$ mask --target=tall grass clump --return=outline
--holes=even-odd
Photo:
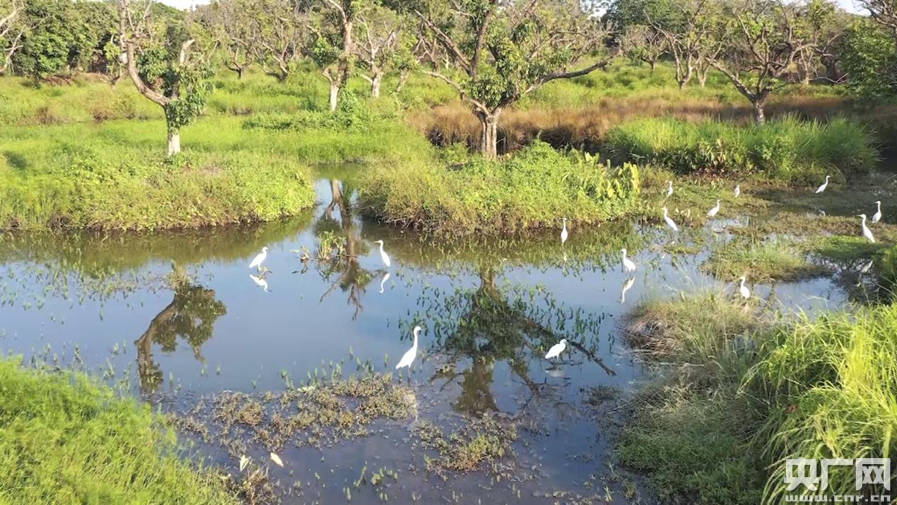
[[[763,343],[763,358],[744,379],[746,392],[763,399],[765,420],[756,433],[756,445],[763,449],[771,471],[765,489],[765,503],[778,503],[785,494],[808,493],[805,489],[787,491],[783,478],[785,471],[784,459],[793,458],[891,458],[897,451],[897,361],[897,304],[864,309],[854,314],[839,314],[823,317],[816,321],[804,320],[792,328],[780,330]],[[830,477],[828,493],[838,495],[853,495],[865,492],[882,493],[882,488],[856,491],[852,467]]]
[[[836,118],[828,122],[814,121],[802,121],[793,116],[787,116],[761,125],[742,126],[714,121],[688,122],[670,118],[647,118],[627,122],[609,131],[604,139],[603,148],[617,161],[646,161],[667,167],[679,173],[754,174],[767,179],[791,183],[816,181],[828,174],[842,179],[870,171],[878,158],[871,134],[859,124],[843,118]]]
[[[647,472],[663,498],[699,503],[782,503],[786,494],[816,494],[803,488],[787,491],[784,479],[786,458],[889,458],[897,451],[897,360],[897,304],[863,308],[854,312],[825,313],[814,320],[804,315],[795,320],[757,316],[738,303],[701,294],[672,301],[650,302],[636,310],[631,328],[644,333],[635,343],[652,351],[648,357],[665,371],[639,394],[631,422],[624,430],[618,449],[622,464]],[[878,494],[884,490],[872,487],[855,491],[854,467],[845,467],[830,475],[828,495]]]
[[[639,191],[639,172],[637,167],[629,164],[615,170],[592,157],[573,153],[561,153],[540,141],[508,159],[492,161],[475,156],[452,160],[446,159],[399,166],[381,165],[367,174],[361,196],[365,213],[388,223],[420,229],[425,231],[464,234],[479,232],[503,234],[538,229],[559,227],[563,216],[575,224],[593,224],[617,218],[634,209]]]
[[[115,396],[108,388],[96,385],[83,376],[23,369],[17,359],[0,359],[0,465],[4,470],[0,476],[0,502],[12,504],[66,503],[129,504],[138,503],[217,504],[236,504],[237,500],[226,491],[218,478],[179,459],[174,433],[147,407]]]

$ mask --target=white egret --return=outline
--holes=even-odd
[[[550,359],[558,357],[566,348],[566,339],[561,339],[559,343],[552,346],[549,350],[545,356],[546,359]]]
[[[710,217],[714,217],[719,212],[720,208],[720,201],[718,198],[716,201],[716,205],[707,212],[707,216]]]
[[[636,264],[631,260],[627,256],[627,251],[624,247],[622,250],[621,248],[622,256],[622,264],[625,272],[632,272],[636,270]]]
[[[875,239],[871,231],[866,224],[866,220],[867,218],[865,214],[861,214],[858,216],[862,218],[861,224],[862,232],[863,236],[871,242],[875,244]]]
[[[860,270],[860,272],[864,274],[869,272],[873,265],[873,260],[869,260]]]
[[[267,282],[264,278],[260,277],[250,274],[250,277],[256,285],[262,288],[264,292],[268,293],[269,291],[269,287]]]
[[[745,285],[746,278],[744,275],[740,277],[740,283],[739,292],[742,297],[746,299],[750,298],[750,291]]]
[[[405,367],[411,368],[410,367],[416,357],[417,352],[418,348],[418,337],[421,330],[421,326],[416,326],[413,330],[413,344],[411,348],[405,353],[395,368],[398,369]]]
[[[829,182],[830,176],[826,174],[825,181],[823,184],[819,186],[815,192],[817,194],[819,194],[825,191]]]
[[[271,452],[269,456],[272,461],[276,464],[281,467],[284,467],[283,461],[281,459],[276,453],[272,452]]]
[[[264,262],[267,258],[268,246],[264,246],[258,256],[257,254],[249,265],[249,268],[255,268],[260,271]]]
[[[740,187],[740,185],[736,185],[735,189],[734,190],[734,197],[737,198],[739,197],[741,192]]]
[[[240,456],[239,467],[239,471],[243,473],[244,470],[248,465],[250,461],[250,458],[245,455]]]
[[[663,217],[668,227],[670,228],[674,231],[678,232],[678,227],[674,221],[669,217],[668,213],[668,209],[665,207],[662,208],[663,212]]]
[[[666,197],[668,197],[672,196],[673,192],[673,186],[672,181],[667,181],[667,186]]]
[[[635,279],[634,277],[627,279],[623,285],[621,291],[620,303],[625,305],[626,294],[632,287],[634,285]]]
[[[380,284],[380,288],[379,292],[380,294],[384,293],[384,285],[386,281],[390,278],[390,273],[386,272],[384,276],[382,278]]]
[[[560,237],[562,245],[565,243],[568,237],[568,231],[566,226],[566,222],[567,220],[565,216],[563,219],[563,226]]]
[[[381,258],[382,263],[387,267],[391,267],[391,262],[389,257],[384,250],[384,244],[383,240],[378,240],[374,242],[379,244],[379,251]]]
[[[875,223],[879,222],[882,216],[881,207],[881,203],[882,202],[878,201],[873,202],[877,205],[877,210],[873,215],[871,219],[871,223]]]

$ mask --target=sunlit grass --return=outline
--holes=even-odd
[[[0,476],[0,501],[12,504],[62,503],[129,504],[137,503],[226,504],[238,502],[223,487],[220,480],[203,469],[196,469],[178,458],[176,440],[171,430],[145,406],[140,406],[133,401],[116,398],[108,388],[95,385],[84,377],[22,369],[16,359],[0,360],[0,465],[4,470]]]

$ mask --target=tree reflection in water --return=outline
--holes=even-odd
[[[196,359],[203,364],[205,360],[201,353],[201,346],[212,337],[215,321],[226,312],[226,306],[214,296],[216,291],[192,284],[186,280],[180,280],[175,283],[173,300],[153,318],[145,332],[135,341],[141,392],[146,394],[155,392],[162,383],[163,375],[161,368],[153,359],[152,348],[153,343],[161,346],[163,352],[170,353],[176,350],[179,338],[183,339],[191,348]]]
[[[472,289],[459,288],[449,295],[425,291],[419,303],[424,309],[415,319],[433,321],[436,351],[446,355],[446,364],[437,370],[431,381],[444,381],[443,389],[460,378],[460,394],[453,404],[455,411],[475,416],[499,410],[491,389],[495,364],[506,361],[513,376],[525,386],[530,394],[514,415],[520,417],[537,414],[549,407],[562,415],[575,406],[564,398],[562,385],[532,380],[530,367],[534,358],[538,364],[545,350],[562,338],[567,338],[572,348],[560,359],[563,365],[575,365],[585,360],[593,361],[611,376],[615,373],[603,363],[597,352],[599,327],[604,316],[593,316],[582,311],[564,309],[543,291],[515,286],[499,287],[495,281],[502,269],[499,263],[481,263],[478,267],[479,286]],[[470,366],[462,368],[469,359]]]
[[[367,286],[377,274],[361,267],[358,258],[368,253],[367,244],[361,239],[359,227],[354,220],[351,198],[352,189],[343,185],[339,180],[330,179],[331,203],[325,208],[324,213],[315,225],[315,234],[319,240],[315,263],[323,279],[331,282],[330,286],[321,297],[322,301],[337,288],[347,294],[347,303],[354,308],[353,320],[363,311],[362,300]],[[338,210],[338,218],[334,213]]]

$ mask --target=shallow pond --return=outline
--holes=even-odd
[[[309,377],[391,372],[412,407],[406,417],[374,419],[364,432],[327,441],[278,444],[283,468],[270,464],[265,442],[245,439],[239,448],[262,465],[285,503],[376,503],[380,502],[545,503],[649,502],[637,479],[614,467],[611,447],[626,398],[645,374],[637,355],[628,348],[621,329],[626,312],[640,300],[707,288],[731,295],[736,284],[715,280],[699,272],[709,243],[726,239],[723,221],[674,236],[665,229],[621,223],[585,230],[570,227],[570,239],[562,246],[555,233],[525,240],[425,241],[413,234],[363,221],[354,208],[351,184],[324,178],[317,182],[318,206],[306,215],[276,223],[203,232],[111,236],[5,235],[0,250],[0,344],[6,351],[62,366],[81,365],[167,411],[186,416],[203,415],[196,405],[211,404],[221,392],[244,392],[251,398],[307,383]],[[475,423],[466,436],[461,428],[482,419],[497,420],[503,430],[516,429],[509,452],[467,473],[439,465],[440,449],[420,434],[422,424],[461,434],[453,442],[466,443],[485,425]],[[810,311],[842,304],[846,295],[827,278],[797,283],[752,287],[762,302]],[[186,438],[197,444],[188,450],[238,475],[238,458],[214,438],[188,431]],[[411,327],[422,325],[421,350],[410,372],[395,373],[394,366],[411,343]],[[635,274],[623,274],[619,250],[625,246],[639,267]],[[269,247],[265,273],[246,267],[263,246]],[[545,351],[564,337],[570,344],[558,360],[544,360]],[[383,239],[392,267],[383,266],[374,240]]]

